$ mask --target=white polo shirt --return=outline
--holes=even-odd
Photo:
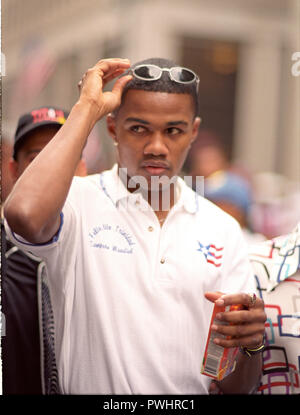
[[[205,291],[238,292],[254,292],[255,286],[245,244],[238,223],[217,207],[191,190],[182,179],[178,179],[180,197],[161,228],[154,212],[140,194],[130,194],[119,179],[116,165],[112,170],[83,178],[75,177],[62,213],[60,231],[51,243],[36,246],[29,244],[10,231],[6,223],[7,232],[17,245],[45,259],[47,266],[56,327],[56,353],[60,384],[64,394],[204,394],[208,392],[210,378],[200,374],[202,360],[213,305],[204,296]]]

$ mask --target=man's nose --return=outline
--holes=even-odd
[[[166,144],[164,135],[163,134],[159,132],[154,132],[156,133],[152,134],[149,140],[144,149],[144,154],[151,154],[155,156],[159,156],[164,155],[165,157],[168,153],[168,148]]]

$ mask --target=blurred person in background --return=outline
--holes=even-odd
[[[205,130],[200,132],[195,142],[192,146],[188,161],[189,171],[193,178],[200,176],[204,176],[204,196],[218,206],[237,220],[241,227],[247,243],[257,242],[263,240],[265,236],[252,232],[251,218],[252,198],[252,190],[249,176],[246,170],[230,162],[220,137],[213,131],[209,130]]]
[[[257,288],[257,295],[264,301],[267,318],[265,335],[266,347],[263,353],[262,377],[255,393],[263,395],[287,395],[300,394],[300,358],[299,354],[300,328],[300,222],[295,229],[287,235],[279,236],[273,239],[251,245],[249,249],[249,256],[254,271],[254,275]],[[217,384],[214,380],[210,386],[210,394],[218,394],[222,393]]]
[[[223,210],[235,218],[239,223],[243,231],[244,236],[248,244],[264,240],[265,239],[263,235],[252,232],[251,221],[252,191],[249,182],[239,175],[229,171],[219,171],[221,170],[215,172],[205,179],[204,190],[204,196],[217,205]]]
[[[201,176],[206,179],[216,172],[221,171],[229,171],[241,177],[250,182],[251,178],[248,170],[243,166],[235,162],[230,161],[230,158],[224,144],[223,139],[216,131],[209,129],[201,129],[194,143],[192,144],[191,149],[187,158],[186,168],[192,177]]]
[[[188,171],[193,177],[202,176],[206,178],[217,171],[222,170],[228,170],[230,167],[230,163],[222,143],[222,141],[214,131],[204,129],[199,132],[196,140],[192,145],[187,160]]]
[[[295,182],[280,174],[268,171],[263,171],[253,175],[252,180],[254,203],[252,209],[252,222],[254,230],[263,234],[268,240],[281,235],[287,234],[300,219],[300,188],[299,181]]]
[[[6,331],[2,339],[3,394],[37,394],[55,392],[58,388],[56,376],[56,364],[53,358],[53,336],[51,332],[53,328],[51,304],[45,265],[40,258],[21,250],[6,238],[2,219],[1,221],[2,255],[2,276],[1,283],[2,311],[5,317]],[[61,109],[50,107],[43,107],[35,109],[19,118],[14,140],[12,151],[5,159],[12,183],[16,182],[23,172],[53,137],[65,122],[68,114]],[[75,174],[81,176],[87,175],[84,159],[80,159]],[[3,196],[7,197],[9,188],[7,189]]]
[[[300,394],[300,222],[293,232],[252,246],[250,250],[250,259],[254,270],[257,287],[257,293],[264,302],[267,316],[266,329],[266,348],[263,354],[263,375],[257,393],[262,394]]]

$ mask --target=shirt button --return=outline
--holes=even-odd
[[[163,264],[165,263],[165,258],[161,258],[160,263]]]
[[[149,232],[151,232],[155,229],[151,226],[149,226],[148,229]]]

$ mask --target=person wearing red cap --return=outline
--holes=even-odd
[[[45,263],[38,257],[23,251],[7,239],[1,220],[2,256],[2,277],[1,282],[3,319],[5,319],[5,332],[1,338],[3,375],[3,394],[37,394],[53,392],[58,390],[58,383],[55,383],[56,375],[56,364],[53,353],[53,341],[51,334],[52,309],[46,274]],[[19,118],[14,140],[13,153],[8,165],[11,178],[14,183],[39,153],[51,140],[64,123],[69,114],[61,109],[50,107],[43,107],[35,109]],[[85,161],[81,159],[78,164],[75,174],[82,176],[86,175]]]

